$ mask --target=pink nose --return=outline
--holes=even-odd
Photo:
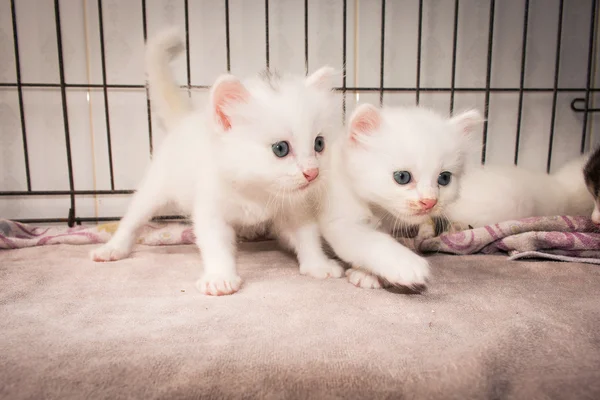
[[[437,200],[436,199],[432,199],[424,198],[425,199],[420,199],[419,202],[420,205],[423,210],[428,210],[432,208],[437,204]]]
[[[313,168],[305,170],[303,172],[304,177],[306,178],[308,182],[310,182],[317,178],[317,177],[319,174],[319,169],[317,168]]]

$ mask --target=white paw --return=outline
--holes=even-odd
[[[120,260],[126,258],[130,254],[131,250],[129,246],[120,246],[116,244],[110,242],[90,252],[90,256],[93,261],[98,262],[115,261]]]
[[[356,267],[352,267],[345,272],[349,282],[358,287],[370,289],[377,289],[386,287],[391,286],[385,282],[375,275],[369,273]]]
[[[424,288],[427,283],[427,279],[429,275],[429,264],[426,259],[411,252],[411,253],[395,260],[397,267],[392,270],[387,271],[381,276],[393,286],[400,286],[410,288]]]
[[[320,279],[333,278],[341,278],[344,274],[345,269],[335,260],[329,259],[318,264],[300,265],[300,274],[310,276],[314,278]]]
[[[201,292],[206,295],[215,296],[230,295],[236,292],[240,289],[242,282],[241,278],[237,275],[229,275],[211,274],[209,275],[205,275],[198,281],[196,285],[198,289]]]

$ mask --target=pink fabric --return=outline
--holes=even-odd
[[[487,254],[506,253],[513,259],[530,257],[569,261],[576,259],[580,262],[600,263],[600,232],[590,219],[586,217],[555,216],[551,217],[536,217],[504,222],[490,226],[452,233],[447,233],[435,238],[425,240],[416,246],[422,252],[440,252],[461,255],[479,253]]]
[[[412,239],[400,238],[403,243],[424,253],[439,252],[462,255],[480,253],[485,254],[506,253],[513,259],[532,257],[568,261],[575,260],[600,264],[600,230],[586,217],[553,216],[555,217],[539,217],[505,222],[480,228],[453,233],[447,233],[415,244]],[[90,226],[66,227],[36,227],[8,220],[0,220],[0,249],[22,248],[53,244],[93,244],[107,242],[118,227],[118,222]],[[191,225],[183,223],[148,223],[141,231],[137,241],[140,244],[155,246],[167,245],[194,244],[194,235]]]

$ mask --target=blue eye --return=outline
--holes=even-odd
[[[438,175],[438,184],[442,186],[444,186],[448,185],[451,181],[452,174],[450,172],[446,171],[443,172]]]
[[[317,136],[314,143],[314,150],[319,153],[323,151],[325,146],[325,139],[321,136]]]
[[[289,153],[290,147],[288,142],[286,141],[281,141],[272,145],[272,150],[275,155],[280,158],[282,158],[288,155]]]
[[[406,171],[396,171],[392,174],[394,179],[398,184],[403,185],[408,184],[411,180],[411,176],[410,172]]]

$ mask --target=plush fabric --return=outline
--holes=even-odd
[[[554,217],[539,217],[505,222],[491,226],[452,233],[445,233],[437,237],[417,242],[410,238],[398,238],[407,246],[426,253],[474,254],[479,253],[485,254],[504,253],[509,255],[510,259],[527,258],[544,258],[557,260],[596,263],[600,264],[600,232],[588,217],[577,217],[558,216]],[[0,248],[18,248],[54,244],[79,244],[102,243],[108,241],[118,226],[118,222],[103,224],[95,226],[57,227],[36,227],[7,220],[0,220]],[[138,244],[156,245],[193,244],[194,240],[193,230],[189,224],[175,223],[149,223],[142,229],[138,238]],[[266,237],[266,232],[253,232],[240,233],[240,238],[246,240]]]
[[[242,243],[239,253],[239,271],[245,281],[240,293],[218,299],[201,295],[193,286],[200,273],[200,259],[195,246],[138,246],[131,259],[97,265],[86,256],[93,246],[54,245],[0,251],[0,399],[165,399],[226,398],[307,399],[599,399],[600,395],[600,268],[593,264],[522,261],[507,262],[505,256],[483,255],[460,256],[430,255],[433,277],[428,292],[414,296],[393,291],[358,289],[342,279],[320,281],[299,275],[294,258],[278,250],[272,242]]]
[[[446,233],[434,238],[417,243],[416,247],[423,252],[441,252],[455,254],[472,254],[476,253],[491,254],[502,252],[510,254],[510,259],[529,258],[545,258],[557,260],[587,262],[600,264],[600,229],[587,217],[554,216],[552,217],[536,217],[504,222],[490,226],[452,233]]]

